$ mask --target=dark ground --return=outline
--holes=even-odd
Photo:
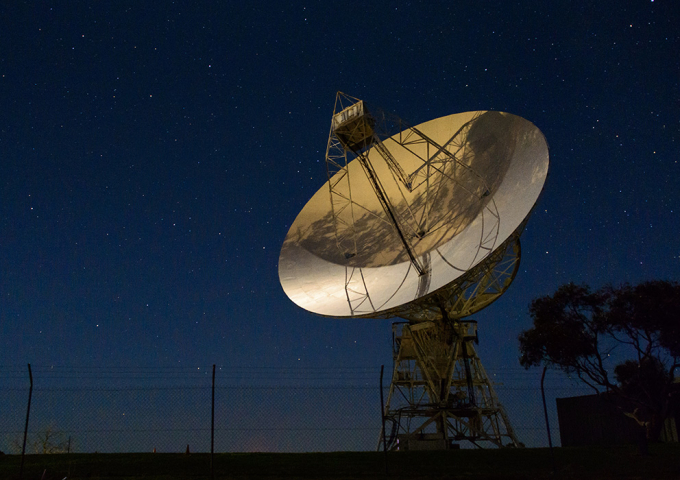
[[[652,445],[650,456],[640,457],[633,446],[586,448],[555,448],[556,475],[552,473],[550,450],[544,449],[464,450],[445,452],[410,452],[392,453],[388,455],[388,477],[401,478],[439,479],[444,478],[467,479],[505,478],[514,479],[680,479],[680,444],[660,444]],[[137,453],[132,454],[92,454],[30,455],[25,458],[24,479],[136,479],[210,479],[210,454],[186,454]],[[223,479],[268,478],[310,478],[353,479],[386,478],[384,454],[371,452],[336,452],[295,454],[272,453],[218,454],[214,456],[215,478]],[[0,455],[0,479],[19,479],[20,455]]]

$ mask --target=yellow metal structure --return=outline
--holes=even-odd
[[[492,384],[474,348],[474,343],[477,339],[477,323],[473,321],[449,322],[442,320],[414,323],[394,323],[394,368],[391,385],[385,410],[387,446],[392,450],[448,449],[459,446],[461,442],[468,442],[477,447],[492,446],[522,446],[515,435],[507,415],[499,401]],[[383,447],[381,435],[378,448]]]
[[[282,287],[293,303],[322,316],[352,318],[402,318],[408,321],[394,324],[394,368],[389,395],[383,414],[389,428],[381,437],[393,450],[454,448],[464,442],[476,446],[521,446],[475,350],[477,323],[466,318],[495,301],[508,289],[518,270],[521,254],[519,237],[546,181],[548,166],[548,145],[539,129],[526,119],[504,112],[480,111],[457,113],[412,126],[399,118],[369,106],[363,100],[337,92],[325,157],[328,181],[309,201],[290,227],[279,256],[279,274]]]

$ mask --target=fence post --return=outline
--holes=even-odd
[[[213,364],[212,375],[212,397],[211,420],[211,453],[210,462],[211,474],[211,478],[214,479],[214,462],[213,464],[214,456],[214,421],[215,399],[215,364]]]
[[[384,453],[385,471],[385,475],[388,475],[387,447],[386,441],[385,418],[384,400],[383,391],[383,383],[384,365],[381,365],[380,378],[380,392],[381,408],[382,430],[383,447]]]
[[[21,461],[20,467],[19,478],[21,480],[23,477],[23,472],[25,452],[27,437],[27,432],[28,428],[30,411],[32,394],[33,386],[33,381],[31,367],[29,362],[28,368],[30,383],[29,395],[28,400],[27,411],[25,425],[23,441]]]
[[[544,381],[547,369],[547,365],[544,367],[541,379],[541,389],[544,411],[547,432],[552,464],[552,469],[554,475],[556,471],[554,454],[552,442],[548,415],[544,389]]]

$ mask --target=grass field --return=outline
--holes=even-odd
[[[680,479],[680,444],[651,445],[651,455],[640,457],[633,446],[586,448],[555,448],[556,475],[552,473],[550,450],[545,449],[462,450],[445,452],[409,452],[391,453],[387,456],[388,478],[431,479],[487,479]],[[210,479],[210,454],[123,453],[117,454],[86,454],[26,455],[23,479],[59,479],[134,479],[141,480]],[[277,453],[214,454],[215,479],[265,478],[270,480],[280,479],[358,479],[385,478],[385,454],[370,452],[337,452],[293,454]],[[0,480],[19,478],[20,456],[3,454],[0,458]]]

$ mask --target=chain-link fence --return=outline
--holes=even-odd
[[[214,431],[212,427],[213,397],[212,368],[162,369],[33,366],[33,386],[26,446],[26,453],[93,452],[185,452],[209,452],[214,438],[214,452],[289,452],[376,451],[381,427],[379,369],[357,368],[335,369],[238,368],[216,367],[214,393]],[[489,372],[500,400],[505,407],[518,439],[528,447],[542,447],[548,444],[540,386],[540,372],[508,368]],[[30,386],[26,367],[0,367],[0,452],[21,453]],[[554,398],[587,394],[591,392],[554,374],[546,379],[545,389],[554,445],[559,445],[559,432]],[[383,390],[386,395],[389,387],[386,380]]]

